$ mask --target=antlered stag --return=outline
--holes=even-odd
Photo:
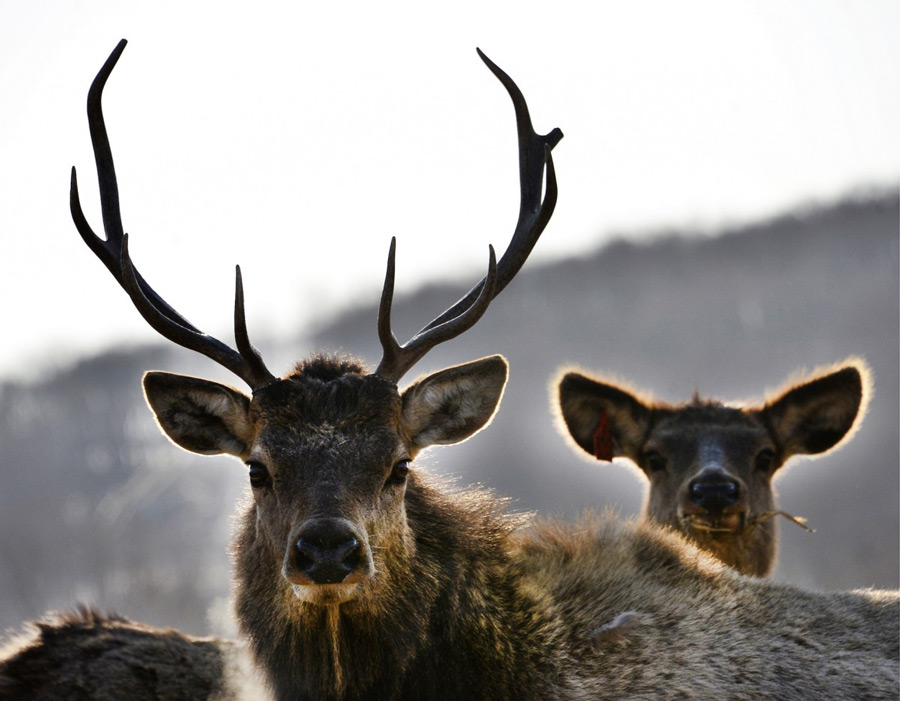
[[[92,84],[88,99],[89,122],[98,170],[106,242],[93,234],[81,211],[74,168],[70,209],[80,234],[125,290],[146,320],[167,339],[208,356],[236,374],[253,389],[250,396],[219,383],[162,372],[150,372],[143,378],[146,397],[162,429],[178,445],[200,454],[233,454],[247,465],[253,498],[244,515],[233,550],[237,574],[236,605],[240,627],[278,698],[553,698],[565,686],[564,653],[556,641],[561,632],[538,598],[521,595],[508,570],[507,542],[517,520],[503,515],[501,503],[480,491],[451,493],[410,466],[423,447],[463,441],[491,421],[508,377],[506,361],[497,355],[439,371],[398,392],[397,382],[430,349],[470,328],[521,267],[554,210],[557,192],[550,151],[563,135],[557,128],[544,137],[533,132],[524,98],[513,82],[481,53],[482,59],[507,90],[514,104],[518,128],[521,196],[519,218],[508,250],[497,263],[491,248],[488,274],[472,291],[400,347],[390,329],[395,249],[392,241],[378,318],[383,357],[373,373],[351,358],[314,354],[280,379],[271,374],[247,338],[240,270],[237,274],[235,308],[236,350],[196,329],[161,299],[133,267],[120,217],[116,179],[101,110],[102,89],[125,45],[121,41]]]
[[[393,245],[377,324],[384,354],[374,373],[345,357],[314,355],[281,380],[271,375],[247,339],[239,275],[235,319],[237,352],[198,331],[161,300],[133,269],[119,219],[112,163],[100,112],[100,91],[121,50],[120,44],[93,84],[88,104],[108,240],[96,238],[82,216],[73,179],[72,210],[79,229],[154,328],[176,343],[208,355],[243,378],[253,389],[251,397],[218,383],[159,372],[145,375],[145,392],[163,430],[178,444],[197,453],[231,453],[247,463],[252,493],[241,520],[234,547],[238,623],[278,699],[340,699],[755,698],[884,698],[894,694],[898,683],[897,596],[890,593],[813,594],[738,575],[684,540],[653,525],[595,519],[573,527],[543,522],[522,530],[523,520],[506,515],[502,501],[480,490],[451,490],[410,466],[419,451],[432,444],[459,442],[485,426],[496,409],[506,381],[506,361],[495,356],[439,371],[398,392],[396,383],[431,347],[469,328],[519,267],[548,219],[557,195],[549,151],[562,134],[534,135],[521,94],[503,73],[486,61],[513,97],[519,127],[522,204],[510,251],[466,297],[401,347],[390,332]]]
[[[869,370],[862,359],[851,359],[840,365],[820,371],[788,386],[761,406],[738,407],[696,397],[686,404],[674,405],[650,401],[620,384],[603,381],[570,370],[556,383],[561,423],[579,448],[602,462],[618,457],[628,458],[642,470],[650,484],[643,511],[649,520],[676,529],[741,573],[768,576],[774,565],[777,552],[777,531],[774,516],[785,513],[776,510],[772,477],[792,456],[822,454],[834,448],[853,435],[863,419],[870,392]]]

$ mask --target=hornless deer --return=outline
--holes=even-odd
[[[863,420],[870,393],[870,374],[864,361],[852,358],[841,365],[822,370],[784,388],[761,406],[737,407],[695,397],[688,403],[674,406],[646,399],[620,384],[594,379],[578,372],[567,372],[557,383],[561,431],[568,432],[576,446],[602,462],[618,457],[628,458],[643,471],[650,485],[643,511],[645,518],[680,531],[695,543],[744,574],[767,576],[774,566],[777,548],[777,531],[774,516],[787,513],[776,511],[772,477],[792,456],[823,454],[850,438]]]
[[[520,531],[525,520],[507,515],[503,501],[481,490],[452,491],[410,466],[419,451],[432,444],[459,442],[481,429],[493,416],[506,382],[507,364],[498,355],[439,371],[398,392],[396,383],[429,349],[469,328],[520,266],[549,217],[557,195],[550,152],[562,133],[533,134],[523,98],[509,78],[484,58],[513,98],[519,131],[522,203],[510,251],[466,297],[400,347],[389,328],[394,260],[392,247],[377,325],[384,356],[372,374],[351,358],[317,355],[300,363],[282,380],[271,375],[247,339],[239,275],[235,305],[236,351],[198,331],[161,300],[134,270],[121,229],[111,157],[100,112],[100,92],[123,46],[118,47],[95,80],[88,103],[108,241],[99,240],[82,216],[73,176],[72,211],[81,234],[126,290],[146,320],[168,339],[209,356],[234,372],[252,387],[252,397],[210,381],[157,372],[144,376],[145,393],[163,431],[180,446],[202,454],[234,454],[247,464],[252,491],[235,540],[236,606],[240,628],[278,699],[520,699],[684,696],[742,698],[888,695],[897,685],[897,597],[888,593],[810,594],[737,575],[676,536],[654,527],[598,521],[571,528],[551,523]]]

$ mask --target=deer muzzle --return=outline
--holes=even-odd
[[[746,488],[735,478],[723,470],[704,470],[687,484],[682,499],[681,515],[683,524],[686,530],[694,531],[714,537],[739,533],[744,530],[747,514],[747,499]]]
[[[307,520],[291,537],[283,566],[284,575],[293,586],[299,598],[309,598],[307,588],[325,587],[331,585],[350,585],[330,588],[348,595],[357,589],[357,585],[373,575],[374,565],[366,536],[347,519],[326,517]],[[339,598],[350,598],[343,595]]]

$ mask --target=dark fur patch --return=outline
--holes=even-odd
[[[140,701],[207,699],[224,691],[224,663],[220,650],[214,641],[190,638],[172,630],[162,630],[135,623],[117,614],[106,614],[87,606],[79,606],[75,610],[49,616],[28,626],[25,634],[14,650],[7,650],[7,657],[0,661],[0,699],[27,701],[58,699],[109,701],[124,699]]]

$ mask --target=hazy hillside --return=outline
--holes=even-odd
[[[877,392],[862,430],[846,448],[821,460],[793,462],[778,481],[781,507],[809,519],[817,531],[813,536],[784,522],[782,556],[775,578],[822,588],[897,587],[900,520],[899,402],[900,308],[898,301],[898,198],[894,195],[786,217],[715,237],[672,232],[643,245],[618,242],[591,255],[544,267],[528,266],[470,334],[431,353],[418,369],[423,372],[498,351],[508,357],[513,371],[501,411],[491,427],[464,445],[436,450],[422,461],[430,469],[460,476],[460,482],[481,482],[515,498],[520,508],[571,514],[584,507],[614,504],[625,514],[638,512],[644,484],[627,465],[590,463],[577,457],[555,430],[547,387],[561,365],[571,364],[620,377],[669,401],[685,400],[694,391],[724,399],[756,399],[799,369],[834,363],[850,355],[864,355],[874,368]],[[5,383],[0,389],[0,629],[76,600],[91,600],[154,623],[177,625],[192,632],[228,631],[229,565],[226,554],[232,512],[245,487],[243,469],[235,460],[196,458],[176,449],[160,436],[140,397],[139,376],[151,366],[229,380],[222,372],[185,351],[160,347],[98,356],[32,385]],[[378,359],[374,304],[343,314],[339,323],[316,331],[314,347],[351,350],[373,363]],[[462,289],[430,288],[395,304],[395,330],[404,339],[462,294]],[[297,348],[268,348],[267,358],[298,356],[308,351],[306,341]]]

